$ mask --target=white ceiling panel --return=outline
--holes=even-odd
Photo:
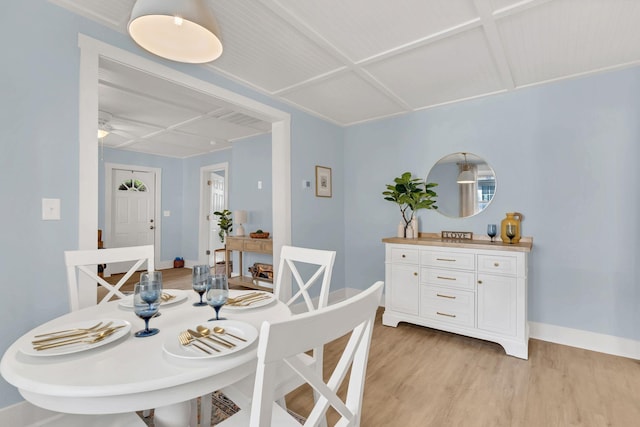
[[[393,2],[386,0],[252,0],[208,0],[221,28],[224,51],[220,59],[204,66],[206,71],[214,72],[337,124],[344,126],[442,104],[598,71],[640,64],[640,0],[405,0]],[[259,132],[269,132],[271,125],[236,107],[122,66],[101,61],[100,107],[110,110],[118,119],[145,122],[137,129],[129,128],[136,138],[150,139],[165,132],[178,131],[194,133],[218,141],[231,141]],[[124,33],[135,0],[48,0],[52,3]],[[155,129],[150,136],[148,125]],[[153,126],[163,126],[160,132]]]
[[[473,29],[452,37],[446,38],[425,46],[365,67],[373,76],[415,109],[447,102],[453,99],[463,99],[501,90],[502,86],[482,30]]]
[[[221,22],[222,40],[224,47],[222,56],[211,64],[214,69],[229,73],[242,80],[270,92],[274,92],[336,69],[343,67],[334,57],[328,54],[308,38],[298,32],[288,23],[256,1],[251,2],[232,0],[223,0],[212,3],[217,19]]]
[[[281,96],[286,99],[305,108],[309,108],[321,115],[333,118],[344,123],[354,123],[370,119],[372,117],[382,117],[397,114],[404,111],[399,105],[353,73],[345,73],[330,79],[325,80],[312,85],[308,85]]]
[[[264,130],[257,130],[247,126],[242,126],[222,120],[208,119],[210,120],[200,120],[180,127],[179,129],[184,132],[202,135],[209,135],[213,138],[217,138],[225,140],[231,140],[244,138],[270,132],[270,129]]]
[[[499,32],[517,85],[527,85],[601,69],[640,60],[640,1],[618,0],[555,0],[502,19],[497,22]]]
[[[495,11],[499,11],[504,9],[511,8],[520,4],[532,3],[534,2],[530,0],[526,1],[520,0],[490,0],[491,10]],[[534,0],[539,1],[540,0]],[[549,1],[545,0],[543,1]]]
[[[472,0],[443,1],[439,0],[407,0],[399,1],[377,0],[328,0],[318,1],[276,0],[275,2],[281,5],[323,37],[352,60],[356,62],[383,52],[411,43],[478,17]]]

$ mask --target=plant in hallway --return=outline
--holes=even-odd
[[[412,178],[411,172],[404,172],[401,176],[394,179],[394,184],[390,184],[386,185],[387,190],[383,192],[384,199],[396,203],[400,209],[404,231],[404,235],[406,236],[407,229],[419,209],[437,209],[435,202],[437,194],[431,189],[439,184],[435,183],[429,183],[418,178]]]
[[[226,209],[222,211],[215,211],[214,214],[215,216],[219,217],[218,222],[219,230],[218,234],[222,243],[225,241],[225,236],[228,236],[232,229],[233,224],[232,223],[232,212]]]

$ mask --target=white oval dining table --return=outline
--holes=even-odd
[[[37,406],[57,412],[80,414],[104,414],[137,411],[155,408],[154,420],[157,426],[167,427],[190,426],[193,399],[229,385],[255,372],[257,360],[257,340],[244,349],[224,356],[204,359],[186,359],[173,356],[163,350],[163,344],[169,335],[177,337],[178,331],[204,323],[216,315],[209,306],[195,307],[191,304],[199,299],[195,292],[184,290],[190,294],[184,302],[160,307],[161,316],[151,319],[150,326],[161,329],[157,335],[144,338],[135,338],[132,333],[144,328],[144,322],[136,316],[131,308],[124,307],[116,301],[90,307],[66,314],[39,326],[21,337],[7,349],[0,363],[0,372],[7,382],[15,386],[26,400]],[[131,331],[125,336],[113,342],[85,351],[64,355],[41,357],[24,354],[20,349],[29,344],[34,335],[60,329],[66,325],[101,319],[121,319],[132,323]],[[276,300],[268,305],[242,310],[221,310],[220,315],[226,319],[247,322],[258,330],[263,320],[278,320],[292,316],[289,308],[282,302]]]

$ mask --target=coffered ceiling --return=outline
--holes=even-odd
[[[467,99],[509,91],[524,87],[640,63],[640,0],[367,0],[208,0],[222,31],[224,50],[220,59],[202,66],[338,125],[349,125]],[[54,3],[125,33],[133,0],[49,0]]]

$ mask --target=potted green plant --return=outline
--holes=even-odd
[[[218,234],[222,243],[224,243],[226,237],[232,230],[232,212],[226,209],[222,211],[215,211],[214,214],[215,216],[219,217],[218,222],[219,230]]]
[[[429,183],[418,178],[412,178],[411,172],[405,172],[401,176],[394,179],[394,184],[390,184],[386,185],[387,190],[383,192],[384,199],[398,204],[401,213],[404,238],[407,234],[407,229],[414,218],[416,212],[420,209],[437,209],[435,202],[437,195],[431,188],[436,187],[438,183]]]

